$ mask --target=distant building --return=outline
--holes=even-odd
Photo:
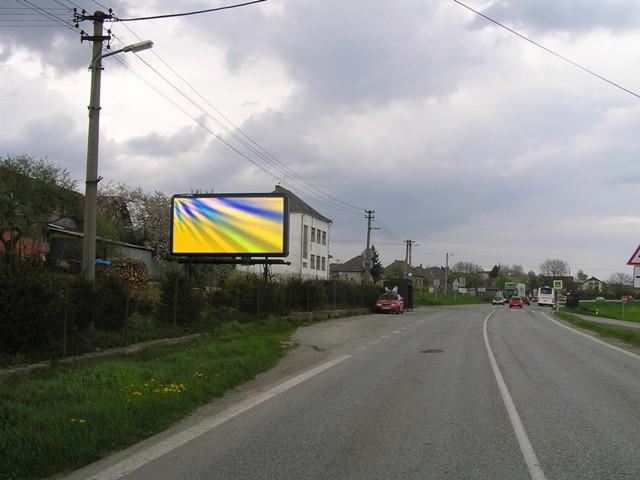
[[[585,281],[580,287],[581,290],[597,290],[598,292],[602,292],[605,288],[605,283],[595,277],[591,277]]]
[[[405,260],[397,260],[389,264],[385,269],[385,278],[403,278],[409,275],[413,281],[413,285],[414,291],[426,291],[433,292],[440,288],[444,288],[445,276],[444,269],[440,267],[423,267],[422,264],[408,268]]]
[[[353,283],[362,284],[365,278],[365,259],[363,253],[343,263],[334,263],[330,265],[330,275],[332,279],[340,280]]]
[[[289,223],[289,256],[283,259],[292,263],[289,265],[272,265],[271,272],[277,276],[290,277],[329,279],[330,228],[332,221],[317,211],[289,190],[277,185],[272,193],[288,194],[290,200],[289,205],[290,210]],[[255,266],[239,266],[238,270],[252,272],[258,274],[262,272],[263,266],[257,265]]]

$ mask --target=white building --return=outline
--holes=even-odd
[[[284,277],[291,277],[329,279],[329,263],[330,227],[332,221],[318,212],[293,193],[278,185],[272,193],[284,193],[289,195],[289,255],[283,259],[291,265],[271,265],[271,272],[277,276]],[[260,275],[263,270],[262,264],[254,266],[238,266],[238,270],[250,271]]]

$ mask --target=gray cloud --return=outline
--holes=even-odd
[[[6,61],[12,55],[23,48],[41,54],[43,63],[52,67],[60,74],[89,66],[91,55],[91,42],[81,43],[80,38],[82,29],[89,34],[93,33],[92,23],[88,21],[80,22],[78,29],[73,22],[73,7],[69,3],[69,8],[65,9],[52,0],[43,0],[33,4],[40,8],[26,6],[16,3],[17,8],[0,14],[0,23],[3,27],[0,39],[0,62]],[[125,2],[118,0],[109,3],[114,9],[116,13],[122,16],[128,14]],[[87,0],[73,2],[83,7],[88,11],[92,13],[97,10],[104,10],[96,4]],[[105,30],[111,28],[112,23],[106,22]],[[42,25],[42,28],[33,28],[32,25]]]
[[[533,2],[519,0],[515,1],[503,0],[494,2],[484,10],[470,2],[470,6],[503,23],[508,22],[512,26],[521,26],[535,29],[539,31],[556,31],[583,32],[596,29],[616,30],[621,29],[637,29],[640,24],[640,7],[637,3],[620,0],[574,0],[570,2],[549,0],[540,0]],[[478,19],[476,25],[486,24],[486,20]]]

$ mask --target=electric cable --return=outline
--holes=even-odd
[[[460,0],[451,0],[454,2],[500,27],[554,56],[591,75],[637,98],[640,98],[640,94],[637,93],[620,85],[593,71],[558,53],[529,38],[509,27],[461,2]]]
[[[113,21],[124,22],[159,19],[171,18],[194,15],[242,7],[267,1],[268,0],[254,0],[248,2],[207,9],[195,11],[179,13],[159,15],[150,16],[133,18],[119,18],[114,16]]]
[[[253,147],[226,127],[213,117],[200,105],[196,102],[148,62],[140,56],[136,54],[135,56],[171,87],[205,115],[215,121],[228,133],[268,164],[280,172],[286,175],[281,168],[268,158],[267,158]],[[356,216],[357,214],[340,204],[317,196],[307,192],[315,198],[325,204],[331,207],[342,211],[345,213]],[[292,179],[292,180],[308,190],[310,185],[315,191],[316,189],[307,182],[303,184],[299,181]],[[124,42],[114,34],[115,39],[124,45]]]
[[[236,125],[199,92],[181,75],[156,52],[152,50],[152,54],[157,58],[178,78],[203,101],[211,107],[213,111],[228,123],[233,128],[230,129],[214,117],[211,118],[230,135],[243,144],[257,155],[280,171],[283,175],[295,178],[304,184],[306,188],[313,190],[320,195],[344,206],[360,212],[366,209],[344,201],[328,193],[316,186],[294,171],[278,159],[240,128]],[[125,28],[131,33],[140,41],[143,41],[134,31],[125,24]],[[236,131],[244,138],[239,137]],[[247,144],[247,140],[251,145]]]

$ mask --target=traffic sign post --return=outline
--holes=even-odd
[[[640,266],[634,266],[633,284],[634,288],[640,288]]]

